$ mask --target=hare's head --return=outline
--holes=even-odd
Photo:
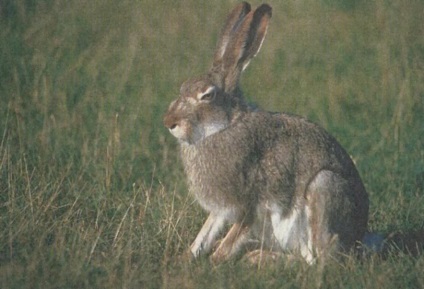
[[[192,144],[224,129],[231,123],[238,111],[245,106],[242,97],[238,84],[241,72],[246,68],[250,61],[259,51],[266,34],[269,20],[271,16],[271,7],[265,3],[252,12],[248,3],[242,2],[229,15],[218,42],[211,69],[205,75],[187,80],[181,86],[179,98],[171,103],[164,117],[164,124],[176,138],[183,142]]]

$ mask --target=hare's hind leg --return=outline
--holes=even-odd
[[[314,263],[314,257],[312,249],[312,243],[310,226],[308,222],[309,221],[310,211],[308,207],[304,205],[299,207],[294,208],[287,214],[283,215],[283,209],[277,204],[272,204],[270,207],[270,216],[274,235],[282,250],[286,252],[293,252],[296,254],[300,253],[301,256],[310,264]]]
[[[338,174],[328,170],[321,170],[314,178],[309,185],[306,192],[307,206],[309,212],[308,221],[311,232],[311,239],[313,246],[314,252],[319,257],[324,254],[351,249],[354,245],[356,241],[360,240],[366,229],[366,223],[368,212],[368,200],[361,184],[357,185],[356,179],[348,180]]]

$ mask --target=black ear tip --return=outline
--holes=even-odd
[[[233,9],[233,14],[234,12],[234,11],[238,11],[243,13],[243,16],[250,12],[251,10],[251,5],[247,2],[244,1],[240,3]]]
[[[272,7],[270,5],[266,4],[263,4],[257,8],[256,11],[258,14],[263,15],[268,14],[270,18],[272,15]]]
[[[245,9],[250,10],[251,6],[248,2],[244,1],[240,4],[245,8]]]

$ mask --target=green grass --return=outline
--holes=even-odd
[[[178,257],[194,238],[206,215],[188,194],[175,140],[162,126],[162,115],[170,101],[178,96],[179,86],[186,78],[202,72],[208,68],[221,24],[234,3],[204,3],[192,0],[164,3],[156,1],[115,1],[3,0],[0,6],[0,288],[424,288],[424,256],[413,257],[395,250],[384,259],[377,255],[362,261],[349,256],[346,261],[310,266],[300,263],[289,265],[282,261],[264,268],[249,267],[242,262],[232,262],[214,267],[204,260],[191,264],[180,263]],[[398,230],[407,231],[424,228],[424,24],[422,20],[423,2],[418,0],[367,1],[325,0],[319,1],[270,1],[274,9],[270,29],[262,50],[243,76],[242,83],[247,97],[266,109],[301,114],[322,125],[339,139],[355,160],[371,199],[370,229],[387,234]]]

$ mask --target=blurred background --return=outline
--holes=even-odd
[[[228,13],[238,1],[174,1],[0,0],[0,228],[0,288],[36,288],[31,285],[44,283],[45,287],[90,286],[107,288],[132,287],[136,284],[151,287],[168,287],[163,268],[193,240],[204,215],[187,193],[176,141],[162,125],[162,116],[171,100],[177,98],[180,84],[189,77],[205,72],[209,68],[218,34]],[[321,125],[337,138],[355,161],[371,198],[370,229],[387,233],[394,229],[423,228],[424,201],[424,3],[420,0],[350,0],[298,0],[268,2],[273,8],[273,15],[264,46],[242,77],[241,83],[247,99],[267,110],[288,112],[302,115]],[[200,284],[193,280],[193,289]]]

